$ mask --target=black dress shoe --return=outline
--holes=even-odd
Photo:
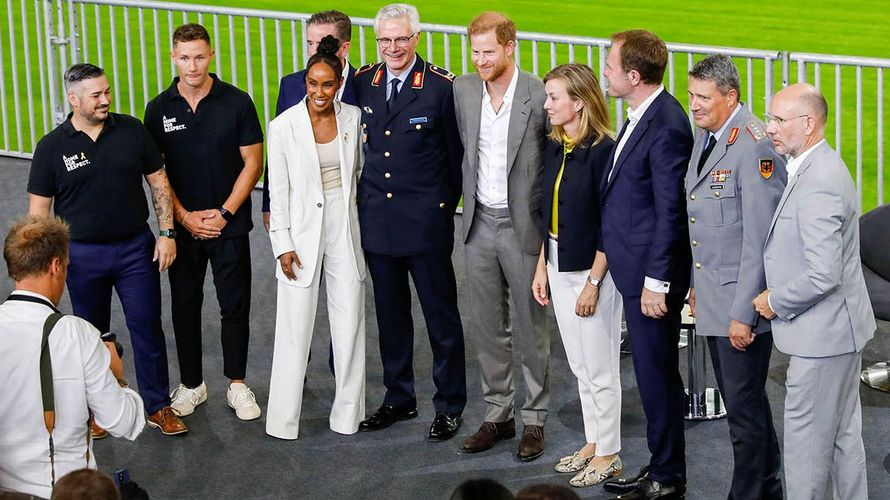
[[[416,408],[406,409],[399,409],[387,404],[383,404],[372,416],[362,421],[359,426],[359,431],[371,431],[384,429],[396,422],[416,418],[418,415]]]
[[[462,415],[458,413],[453,414],[437,413],[428,433],[428,440],[435,442],[445,441],[455,436],[462,424]]]
[[[616,496],[611,500],[647,500],[651,499],[670,500],[679,500],[685,498],[686,487],[684,483],[680,482],[667,484],[646,478],[639,480],[637,488],[630,492]]]
[[[627,493],[636,489],[640,481],[648,476],[649,467],[644,465],[636,476],[627,476],[619,478],[613,478],[606,480],[603,484],[603,489],[608,492],[615,493]]]

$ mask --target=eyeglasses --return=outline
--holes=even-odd
[[[782,118],[777,116],[773,116],[768,114],[766,116],[766,123],[769,125],[774,123],[777,126],[782,126],[786,122],[795,119],[803,117],[808,117],[811,115],[804,114],[786,118]]]
[[[394,38],[377,38],[376,40],[379,46],[383,48],[390,47],[394,42],[397,47],[406,47],[410,40],[418,33],[413,33],[412,35]]]

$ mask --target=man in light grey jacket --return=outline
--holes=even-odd
[[[778,93],[770,104],[767,131],[778,152],[791,156],[787,166],[788,184],[774,216],[765,242],[764,259],[767,289],[754,299],[755,309],[772,322],[775,346],[791,357],[787,374],[784,425],[784,458],[787,495],[790,500],[824,498],[831,477],[835,499],[868,499],[865,454],[861,433],[861,412],[858,377],[864,345],[874,335],[876,324],[864,281],[860,258],[858,197],[849,172],[842,159],[825,141],[824,134],[828,108],[824,97],[811,85],[795,84]]]
[[[544,452],[543,426],[548,413],[549,339],[545,326],[545,310],[537,306],[531,294],[531,285],[544,234],[540,224],[541,151],[546,135],[546,117],[543,110],[544,86],[540,79],[519,69],[512,60],[517,37],[515,25],[501,13],[487,12],[476,17],[468,26],[473,62],[478,72],[459,77],[454,84],[454,98],[459,131],[465,148],[463,160],[463,232],[465,243],[467,279],[472,307],[471,317],[479,361],[486,412],[481,429],[464,441],[463,450],[470,453],[490,449],[497,441],[515,436],[514,411],[515,387],[513,345],[519,350],[526,391],[521,417],[524,427],[517,454],[519,460],[533,460]],[[515,316],[511,333],[504,325],[504,285],[510,289]]]

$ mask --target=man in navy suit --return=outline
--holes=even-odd
[[[420,29],[419,14],[414,6],[393,3],[380,9],[375,19],[376,39],[382,62],[365,66],[356,71],[355,83],[362,114],[364,161],[357,199],[362,246],[373,282],[386,394],[379,409],[360,424],[360,431],[378,430],[418,415],[414,384],[413,361],[414,329],[411,310],[410,274],[423,312],[433,355],[433,380],[437,390],[433,398],[436,415],[427,437],[433,442],[452,438],[459,429],[466,400],[466,379],[463,329],[457,306],[456,282],[451,257],[454,240],[454,213],[462,191],[462,147],[455,114],[451,73],[423,60],[416,52]]]
[[[636,477],[606,481],[606,490],[622,494],[619,499],[683,498],[685,491],[684,389],[678,366],[678,343],[683,303],[689,287],[691,261],[684,196],[684,180],[693,145],[690,123],[680,103],[663,88],[662,81],[668,55],[664,42],[651,32],[635,30],[613,34],[605,72],[610,96],[624,99],[629,104],[628,117],[617,138],[602,196],[602,243],[614,281],[623,298],[636,378],[647,422],[647,439],[651,455],[650,463]]]
[[[354,86],[353,87],[355,70],[348,62],[347,58],[351,44],[351,36],[352,26],[350,18],[345,14],[336,10],[329,10],[313,14],[308,21],[306,32],[306,42],[307,58],[314,55],[321,40],[326,36],[331,35],[339,41],[340,49],[337,54],[343,65],[343,83],[337,94],[337,99],[348,104],[357,104]],[[305,69],[285,76],[280,81],[276,110],[276,116],[300,102],[306,96]],[[268,233],[270,217],[270,204],[268,184],[269,176],[266,168],[263,185],[263,195],[262,210],[264,227]]]

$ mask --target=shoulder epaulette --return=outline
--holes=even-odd
[[[751,120],[746,124],[746,128],[749,133],[755,141],[760,141],[766,138],[767,136],[766,132],[763,129],[762,125],[755,120]]]
[[[456,75],[445,69],[435,65],[430,65],[429,68],[432,73],[453,82],[456,77]]]
[[[369,63],[357,69],[355,73],[355,76],[359,76],[359,75],[368,71],[372,69],[375,65],[380,64],[378,63]]]

